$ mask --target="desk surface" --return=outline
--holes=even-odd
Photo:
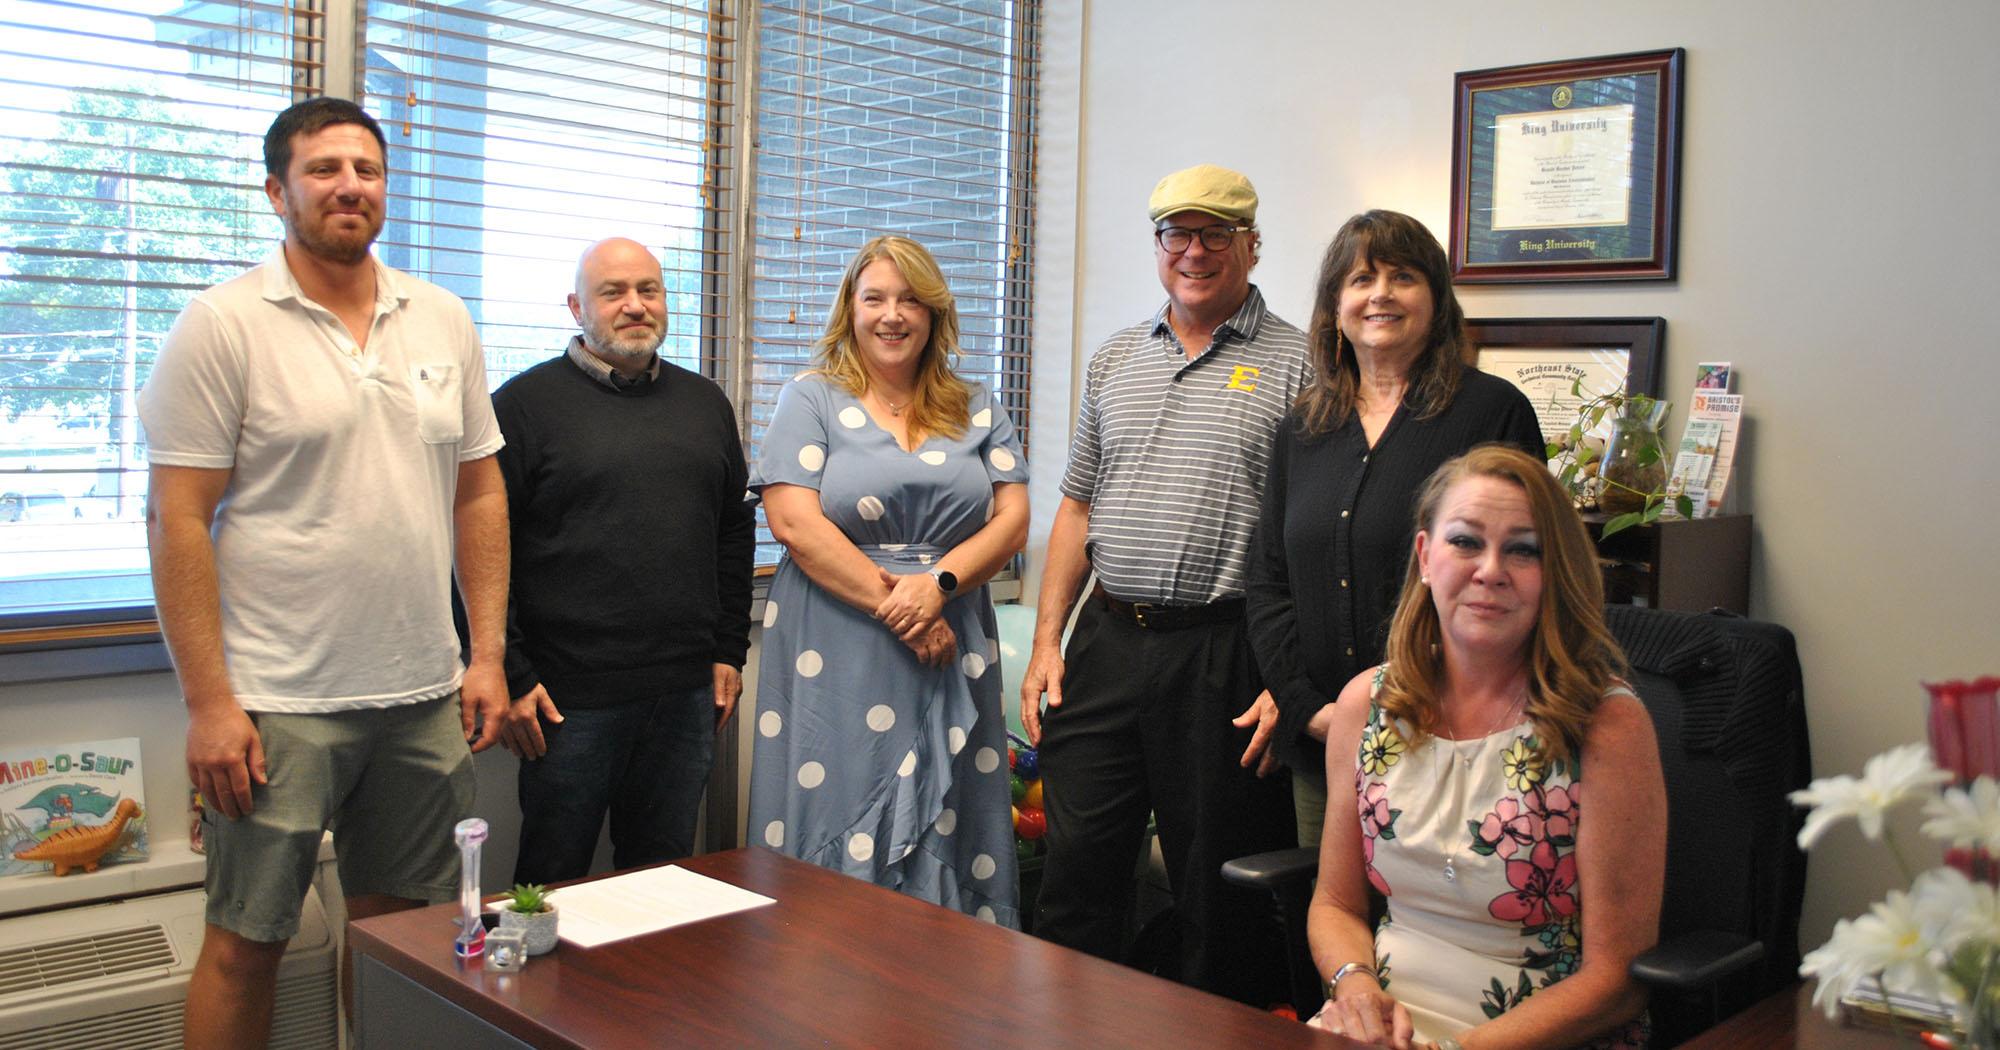
[[[513,975],[460,967],[452,958],[454,904],[369,918],[350,924],[350,945],[510,1035],[539,1047],[590,1048],[657,1047],[665,1036],[689,1045],[1016,1046],[1043,1048],[1185,1044],[1192,1036],[1205,1045],[1352,1048],[1349,1040],[1007,930],[761,849],[742,849],[689,859],[682,866],[777,899],[772,905],[588,949],[565,943]]]
[[[1828,1019],[1811,1003],[1812,984],[1804,984],[1776,993],[1683,1045],[1683,1050],[1872,1050],[1887,1050],[1915,1045],[1907,1038],[1880,1029],[1849,1026]]]

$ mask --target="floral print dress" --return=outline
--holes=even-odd
[[[1388,900],[1388,912],[1375,933],[1377,966],[1387,991],[1407,1007],[1420,1041],[1437,1041],[1494,1018],[1579,968],[1583,917],[1574,843],[1582,817],[1581,761],[1546,761],[1539,752],[1532,722],[1525,720],[1483,738],[1454,741],[1434,736],[1412,749],[1378,706],[1371,709],[1357,756],[1355,782],[1368,880]],[[1636,1020],[1612,1035],[1585,1045],[1594,1048],[1643,1048],[1646,1026]]]

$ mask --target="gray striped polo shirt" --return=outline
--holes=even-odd
[[[1275,429],[1299,393],[1308,370],[1305,334],[1268,311],[1260,291],[1253,285],[1243,306],[1215,332],[1211,347],[1191,362],[1170,325],[1165,305],[1151,320],[1114,333],[1094,354],[1088,367],[1068,468],[1059,487],[1064,495],[1090,504],[1088,542],[1092,564],[1107,592],[1124,601],[1202,604],[1243,594],[1248,550],[1257,520]]]

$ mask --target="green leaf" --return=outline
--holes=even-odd
[[[1642,467],[1652,465],[1661,461],[1664,452],[1659,446],[1648,444],[1643,446],[1635,460],[1637,465]]]
[[[1674,497],[1675,507],[1680,516],[1685,519],[1692,519],[1694,513],[1693,504],[1691,498],[1684,494],[1679,494]]]
[[[1631,512],[1617,516],[1606,521],[1600,534],[1600,538],[1607,538],[1626,529],[1642,523],[1643,516],[1642,512]]]

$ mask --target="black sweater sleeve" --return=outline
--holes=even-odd
[[[747,492],[748,470],[739,443],[729,466],[717,516],[717,593],[719,604],[716,623],[714,661],[741,669],[748,656],[755,542],[755,505]],[[734,411],[725,399],[721,410],[731,439],[738,433]]]
[[[533,443],[528,434],[526,414],[503,387],[493,398],[496,419],[500,426],[505,443],[496,458],[502,474],[511,516],[527,505],[531,468],[524,460],[533,453]],[[519,698],[540,685],[540,680],[526,651],[525,636],[520,627],[515,591],[510,579],[506,615],[506,647],[503,664],[510,697]]]
[[[1300,657],[1300,638],[1284,538],[1290,454],[1296,419],[1286,418],[1275,433],[1258,525],[1252,542],[1246,585],[1246,628],[1264,681],[1280,711],[1272,742],[1279,760],[1296,767],[1302,756],[1300,747],[1307,723],[1331,697],[1322,696],[1314,686]]]

